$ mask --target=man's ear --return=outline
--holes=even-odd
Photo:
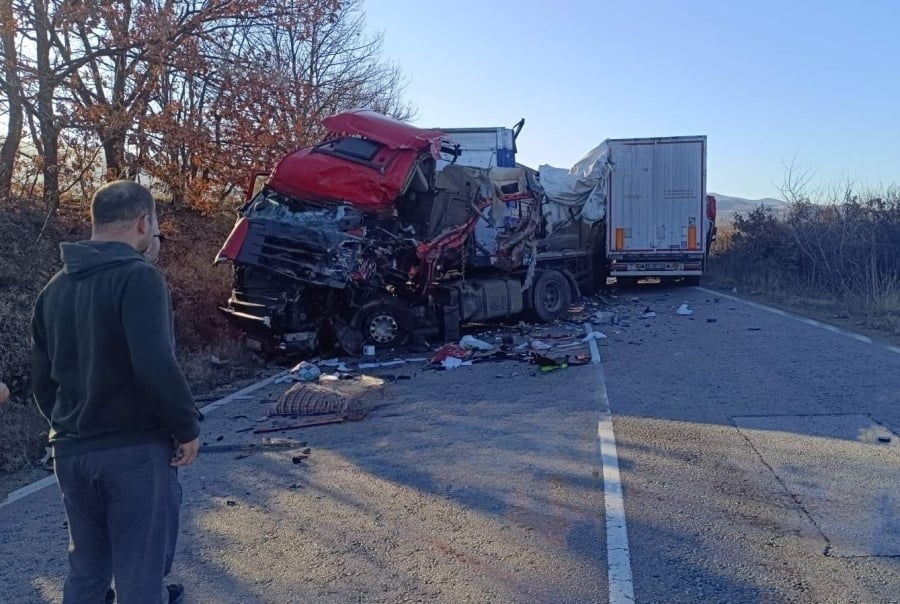
[[[152,224],[152,218],[149,214],[145,214],[140,217],[137,223],[137,230],[140,235],[145,235],[151,232]]]

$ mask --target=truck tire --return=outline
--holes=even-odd
[[[701,282],[701,276],[686,276],[682,281],[683,286],[700,286]]]
[[[559,272],[554,270],[540,271],[531,291],[531,306],[535,315],[542,321],[551,322],[565,315],[568,311],[571,301],[571,290],[567,278]]]
[[[410,323],[404,308],[398,304],[387,302],[380,302],[372,304],[368,304],[359,309],[352,323],[359,326],[365,343],[371,344],[380,349],[386,349],[404,345],[410,334]]]

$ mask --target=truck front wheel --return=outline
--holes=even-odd
[[[551,322],[563,316],[568,311],[571,301],[571,291],[567,279],[560,272],[553,270],[547,270],[539,273],[537,280],[531,290],[531,305],[536,316],[544,322]]]
[[[382,302],[366,305],[358,311],[352,323],[360,329],[365,343],[373,344],[376,348],[385,349],[404,345],[409,335],[411,326],[405,311],[399,304],[390,302]]]

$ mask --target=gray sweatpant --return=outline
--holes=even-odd
[[[68,574],[64,587],[64,604],[101,604],[114,576],[117,600],[121,604],[163,604],[169,602],[163,581],[172,566],[178,533],[182,492],[176,469],[169,465],[174,448],[166,442],[136,445],[55,458],[55,471],[62,494],[69,528]]]

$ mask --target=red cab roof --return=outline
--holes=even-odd
[[[423,150],[433,146],[435,142],[444,135],[440,130],[432,130],[421,129],[372,111],[364,110],[357,110],[335,114],[322,120],[322,124],[332,133],[339,136],[361,136],[381,143],[393,148],[400,149],[407,148]]]

